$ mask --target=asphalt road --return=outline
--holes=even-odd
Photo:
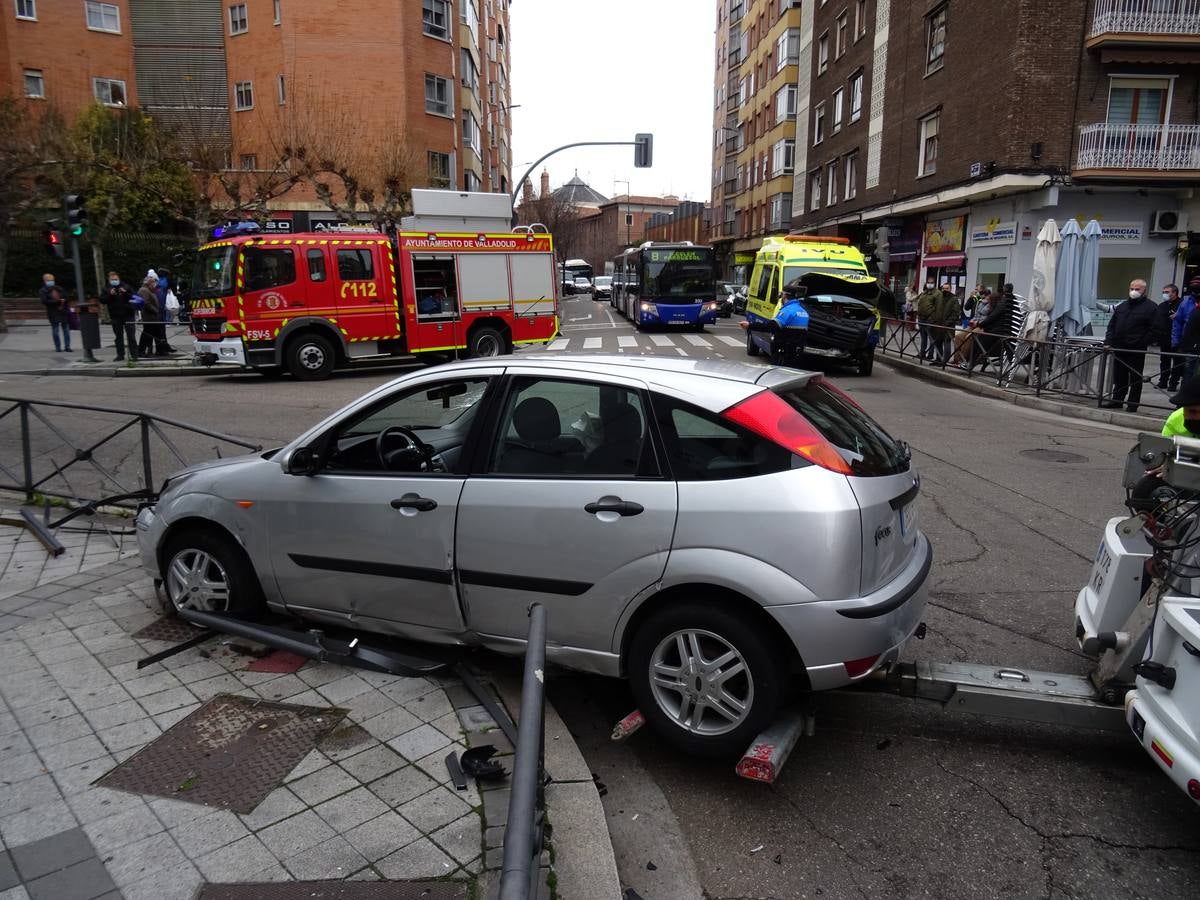
[[[1131,738],[981,719],[889,697],[834,695],[818,698],[817,733],[800,744],[780,781],[771,788],[739,781],[729,766],[680,757],[645,733],[616,748],[605,738],[614,721],[633,707],[620,683],[559,673],[550,681],[553,698],[607,791],[605,800],[623,881],[647,900],[829,897],[1200,897],[1200,811],[1168,782]],[[871,379],[831,370],[832,377],[895,435],[911,442],[923,479],[920,517],[935,547],[927,639],[908,648],[909,658],[970,661],[1075,673],[1087,671],[1071,636],[1073,596],[1086,578],[1104,521],[1120,512],[1120,470],[1134,433],[1109,426],[1066,420],[906,378],[878,365]],[[359,371],[315,385],[243,375],[190,378],[107,379],[6,376],[0,377],[0,394],[119,406],[170,415],[272,446],[397,373]],[[564,334],[557,350],[744,358],[737,323],[726,320],[702,334],[637,335],[603,305],[582,298],[564,303]],[[1037,457],[1047,449],[1060,454],[1063,463]]]

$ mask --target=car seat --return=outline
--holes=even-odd
[[[639,411],[630,403],[620,403],[613,406],[603,418],[603,442],[587,456],[586,469],[589,474],[620,475],[635,475],[642,447],[643,425]]]
[[[509,474],[568,474],[578,472],[584,459],[584,446],[578,439],[562,435],[561,421],[557,409],[551,401],[542,397],[528,397],[520,402],[514,410],[512,420],[517,439],[506,438],[496,468],[497,472]]]

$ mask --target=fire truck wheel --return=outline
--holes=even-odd
[[[250,619],[262,613],[264,604],[261,588],[247,555],[235,541],[219,529],[211,528],[189,528],[172,536],[162,552],[164,586],[167,599],[166,611],[173,615],[182,609],[229,613]]]
[[[328,340],[319,334],[309,333],[300,335],[290,341],[285,355],[288,369],[293,376],[299,380],[320,380],[328,377],[333,369],[335,361],[334,349]]]
[[[473,358],[483,358],[499,356],[505,354],[507,347],[507,342],[504,335],[496,329],[485,325],[473,331],[468,339],[468,357]]]

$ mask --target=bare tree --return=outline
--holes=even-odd
[[[517,207],[518,222],[527,226],[537,223],[544,224],[553,237],[558,261],[562,263],[582,252],[583,228],[580,208],[570,200],[552,193],[546,196],[527,201]]]

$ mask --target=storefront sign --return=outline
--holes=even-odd
[[[1142,242],[1143,228],[1142,223],[1130,222],[1100,222],[1101,230],[1100,243],[1138,243]]]
[[[970,242],[973,247],[992,245],[1008,245],[1015,244],[1017,237],[1017,225],[1016,221],[1002,222],[997,219],[991,219],[985,223],[972,229],[970,235]]]
[[[965,215],[938,220],[928,220],[926,226],[924,240],[924,254],[933,254],[962,252],[964,248]]]
[[[737,252],[734,256],[734,265],[753,265],[755,258],[755,254],[752,252]]]

